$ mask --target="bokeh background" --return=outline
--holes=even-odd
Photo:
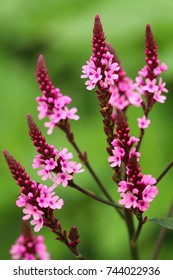
[[[141,149],[141,165],[144,174],[151,174],[157,177],[173,157],[173,99],[172,95],[173,81],[173,2],[169,0],[147,0],[143,1],[131,0],[88,1],[70,0],[38,0],[34,1],[20,0],[0,1],[0,90],[1,102],[0,115],[1,127],[0,146],[1,150],[5,148],[24,166],[33,179],[38,179],[36,171],[32,170],[31,164],[36,152],[29,139],[26,118],[26,114],[30,112],[42,131],[46,136],[46,130],[42,121],[38,121],[35,98],[40,94],[35,77],[35,68],[39,53],[43,53],[54,85],[60,88],[63,93],[73,98],[73,106],[77,106],[80,117],[79,122],[72,121],[72,127],[81,150],[87,150],[90,162],[111,194],[118,200],[117,188],[111,180],[112,172],[108,164],[101,118],[99,114],[99,107],[95,93],[85,91],[84,80],[80,79],[82,66],[91,54],[91,42],[94,16],[98,13],[100,15],[107,39],[115,48],[124,68],[129,76],[134,79],[138,71],[144,64],[144,36],[146,23],[150,23],[158,46],[160,60],[168,65],[168,71],[163,75],[169,90],[168,98],[165,104],[156,104],[150,115],[151,125],[147,130]],[[58,187],[57,193],[64,198],[65,204],[62,210],[56,212],[63,227],[69,230],[71,226],[76,225],[81,235],[80,250],[87,259],[130,259],[127,232],[124,224],[112,208],[96,202],[72,189]],[[0,259],[10,259],[9,250],[11,246],[20,234],[22,211],[14,204],[20,190],[11,177],[1,152],[0,157]],[[173,189],[173,170],[159,182],[159,195],[152,203],[146,214],[149,217],[165,217],[172,199]],[[150,259],[160,228],[147,222],[140,237],[139,248],[142,259]],[[59,243],[48,229],[43,229],[40,233],[44,235],[48,249],[51,253],[53,259],[73,259],[71,253]],[[90,175],[86,172],[76,176],[76,182],[85,188],[102,195]],[[160,254],[160,259],[173,259],[173,233],[168,231],[165,242]],[[66,146],[73,151],[62,132],[57,129],[51,136],[47,136],[47,141],[58,148]],[[141,110],[136,108],[129,111],[129,118],[132,134],[138,136],[136,117],[141,116]]]

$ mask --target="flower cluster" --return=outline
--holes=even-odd
[[[29,133],[35,147],[36,146],[39,154],[34,158],[33,165],[32,163],[33,168],[42,168],[38,171],[38,175],[42,176],[43,181],[49,179],[53,180],[53,188],[60,184],[62,184],[64,188],[67,186],[69,181],[73,180],[73,173],[80,173],[84,171],[84,169],[81,169],[82,165],[81,163],[77,163],[71,159],[73,158],[73,155],[70,151],[69,153],[67,148],[64,148],[59,151],[52,146],[47,143],[44,137],[40,131],[30,115],[28,113],[28,119]]]
[[[12,246],[10,250],[11,258],[15,260],[49,260],[50,258],[50,256],[45,245],[43,236],[42,235],[34,236],[29,228],[25,223],[24,225],[24,229],[22,232],[22,233]]]
[[[158,48],[155,42],[149,23],[146,27],[146,49],[145,47],[146,61],[147,65],[144,66],[138,73],[138,75],[136,79],[135,87],[136,89],[139,93],[140,95],[145,97],[145,101],[143,102],[144,114],[145,114],[143,117],[138,119],[138,126],[143,129],[147,128],[150,123],[150,120],[147,120],[147,116],[153,105],[156,101],[160,103],[164,103],[166,99],[166,96],[161,94],[163,93],[167,93],[168,91],[165,86],[167,84],[162,80],[161,76],[159,79],[158,77],[162,72],[167,70],[167,65],[164,63],[160,63],[160,61],[158,58],[157,48]]]
[[[138,209],[142,212],[147,210],[149,206],[149,202],[151,202],[158,192],[157,188],[155,185],[157,180],[150,175],[143,175],[140,168],[139,164],[139,160],[140,154],[133,145],[139,141],[139,139],[130,135],[130,130],[126,121],[125,116],[122,112],[118,112],[116,119],[117,128],[116,129],[116,138],[112,142],[113,149],[112,152],[113,155],[108,158],[109,163],[110,161],[110,166],[114,168],[118,166],[121,167],[123,162],[125,166],[125,176],[126,180],[121,180],[119,183],[118,193],[119,191],[121,198],[118,202],[126,208]]]
[[[49,188],[45,185],[39,184],[34,181],[30,179],[29,175],[26,173],[24,168],[5,150],[4,153],[6,160],[13,177],[21,188],[20,191],[21,192],[15,204],[19,207],[23,207],[23,214],[24,212],[23,220],[31,219],[30,223],[35,226],[34,231],[38,232],[43,226],[45,221],[46,213],[55,209],[61,209],[63,205],[63,199],[59,198],[53,191],[55,187],[49,187]]]
[[[119,66],[117,62],[113,62],[113,55],[109,52],[105,41],[105,37],[104,34],[100,20],[100,17],[97,15],[95,18],[94,28],[93,33],[93,39],[92,44],[93,48],[93,53],[88,62],[87,60],[87,65],[84,65],[82,68],[83,75],[81,75],[81,78],[87,78],[89,79],[85,82],[85,86],[86,84],[88,90],[92,90],[97,85],[100,89],[104,90],[105,89],[109,89],[110,86],[114,84],[114,83],[116,79],[117,81],[118,77],[117,71],[119,70]]]
[[[105,42],[105,38],[100,19],[98,15],[95,18],[93,33],[93,37],[92,46],[93,53],[89,61],[87,61],[87,65],[84,65],[82,68],[83,75],[80,77],[90,79],[85,82],[88,90],[92,90],[96,85],[99,89],[99,90],[104,92],[106,88],[109,97],[109,104],[116,109],[123,110],[131,104],[137,107],[141,105],[142,100],[141,95],[137,92],[131,79],[127,77],[115,52],[111,45]]]
[[[118,73],[118,77],[110,87],[109,90],[111,94],[109,100],[109,104],[116,109],[121,110],[122,110],[126,109],[129,105],[133,105],[137,107],[141,106],[142,99],[140,94],[136,91],[133,81],[128,77],[127,76],[125,71],[122,66],[120,61],[115,51],[110,44],[107,43],[107,46],[110,52],[113,56],[113,61],[118,63],[119,67]]]
[[[41,97],[37,97],[36,99],[38,103],[38,108],[39,114],[37,118],[42,119],[47,116],[48,117],[50,121],[45,123],[45,125],[48,129],[48,134],[51,134],[55,126],[58,126],[59,123],[64,123],[62,122],[71,119],[78,120],[80,116],[76,115],[77,110],[75,107],[70,109],[66,106],[71,103],[72,99],[68,96],[63,95],[60,91],[60,89],[53,86],[49,76],[48,73],[45,63],[43,55],[40,55],[38,59],[36,75],[37,77],[37,81],[40,85],[40,90],[42,91],[42,95]]]

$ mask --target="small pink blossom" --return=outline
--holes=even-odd
[[[105,77],[105,83],[108,85],[113,85],[114,84],[114,80],[117,80],[118,78],[118,74],[116,74],[115,75],[114,70],[110,70],[108,71],[104,71]]]
[[[52,134],[53,130],[56,125],[56,124],[51,121],[49,122],[45,122],[44,126],[48,128],[47,134],[49,135]]]
[[[70,119],[79,120],[80,117],[77,115],[76,116],[77,109],[75,108],[69,109],[66,107],[65,106],[64,111],[66,115],[66,118]]]
[[[148,185],[144,190],[142,193],[142,197],[144,201],[151,202],[155,197],[158,193],[158,190],[156,186],[152,186]]]
[[[101,68],[99,67],[95,70],[96,69],[92,69],[91,68],[89,77],[92,82],[92,83],[96,84],[99,80],[101,80],[102,77],[101,72]]]
[[[137,197],[132,194],[129,192],[127,193],[123,193],[121,194],[122,198],[122,199],[119,200],[119,203],[124,206],[124,207],[130,209],[128,208],[134,207],[132,208],[136,208],[137,204]]]
[[[131,187],[130,183],[129,183],[125,181],[120,181],[118,185],[119,187],[118,188],[118,192],[123,193],[125,193],[129,188],[130,185]]]
[[[138,123],[138,127],[142,129],[144,129],[148,127],[151,121],[148,119],[147,119],[145,115],[141,118],[137,118]]]
[[[148,74],[148,68],[149,67],[145,66],[138,72],[139,76],[146,77]]]
[[[54,169],[57,165],[57,162],[52,158],[45,160],[45,165],[46,163],[45,170],[49,171]]]
[[[60,173],[59,172],[55,178],[53,178],[54,183],[58,185],[61,184],[62,184],[63,187],[66,187],[68,185],[68,181],[73,179],[73,176],[68,174],[64,172]]]
[[[37,155],[34,159],[33,162],[32,167],[35,169],[41,166],[42,160],[41,159],[41,155]]]
[[[42,180],[44,181],[51,178],[51,176],[50,171],[45,169],[42,169],[40,170],[36,173],[40,176],[42,176]]]
[[[146,84],[147,85],[143,86],[143,90],[146,91],[153,93],[157,91],[158,90],[158,86],[156,84],[156,79],[151,80],[148,78],[146,78]]]
[[[164,103],[166,99],[166,96],[162,95],[161,96],[161,91],[157,91],[159,92],[155,92],[153,97],[156,101],[160,103]]]
[[[112,149],[113,156],[109,156],[108,159],[109,162],[111,163],[110,166],[113,167],[119,166],[119,168],[121,164],[121,160],[125,153],[125,152],[122,148],[118,147],[116,149],[115,147],[113,151]]]
[[[49,205],[51,209],[61,209],[64,204],[64,202],[62,198],[61,200],[58,196],[54,196],[50,198],[49,201]]]
[[[69,153],[67,148],[64,148],[59,151],[58,152],[58,156],[65,160],[72,159],[73,157],[73,155],[70,151]]]
[[[35,219],[31,220],[30,224],[35,226],[34,229],[35,232],[41,231],[40,230],[43,226],[44,222],[42,217],[41,217],[37,220],[33,220]]]
[[[143,212],[147,210],[149,206],[149,203],[148,202],[143,200],[139,200],[137,204],[137,206],[139,209],[139,210]]]
[[[44,212],[38,209],[37,206],[34,206],[30,204],[26,204],[25,208],[23,209],[23,213],[27,215],[23,216],[24,221],[25,220],[28,220],[32,215],[34,219],[37,220],[44,214]]]
[[[157,180],[156,182],[156,179],[149,174],[147,175],[143,175],[141,182],[145,184],[147,186],[148,185],[152,185],[156,184]]]

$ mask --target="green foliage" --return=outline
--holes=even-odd
[[[148,221],[153,223],[154,224],[158,225],[167,229],[173,230],[173,218],[167,217],[165,218],[152,218],[148,219]]]

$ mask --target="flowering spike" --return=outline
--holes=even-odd
[[[37,236],[37,237],[32,234],[31,230],[28,225],[25,221],[23,221],[22,226],[22,233],[18,239],[16,240],[15,244],[11,246],[10,252],[12,259],[29,260],[49,260],[50,258],[50,256],[48,252],[44,243],[44,239],[42,235]]]
[[[151,30],[151,28],[149,24],[147,24],[146,27],[146,46],[145,51],[146,57],[146,61],[148,65],[148,72],[147,79],[148,77],[151,81],[155,76],[153,71],[157,66],[158,68],[159,62],[157,50],[158,46],[157,46],[155,41],[154,38],[153,34]]]
[[[56,151],[53,146],[51,146],[46,142],[45,137],[44,137],[34,121],[30,114],[28,114],[27,117],[28,121],[29,133],[30,136],[32,141],[33,141],[34,146],[37,147],[37,151],[47,159],[50,158],[54,158],[56,154]]]
[[[80,236],[76,227],[77,226],[72,226],[74,227],[71,227],[68,237],[71,241],[69,243],[70,247],[75,248],[76,248],[80,241],[79,240]]]
[[[3,153],[5,157],[7,163],[13,178],[15,179],[17,184],[21,187],[25,186],[26,187],[29,189],[33,187],[33,182],[30,178],[30,176],[26,173],[24,168],[21,166],[19,162],[17,162],[7,150],[4,150]]]
[[[101,59],[104,58],[105,55],[108,50],[106,44],[105,40],[106,38],[103,31],[102,25],[100,20],[100,16],[96,14],[94,22],[93,35],[92,43],[93,57],[96,67],[100,67],[101,65]]]
[[[48,127],[48,134],[51,134],[55,126],[59,126],[62,129],[67,130],[67,126],[68,124],[67,120],[70,119],[78,120],[80,116],[76,115],[77,110],[75,107],[70,109],[68,109],[67,105],[71,103],[71,98],[67,96],[65,96],[61,93],[59,88],[55,88],[52,83],[48,74],[48,72],[43,55],[40,55],[38,59],[37,66],[36,74],[37,78],[37,81],[40,85],[40,90],[42,91],[42,95],[41,97],[37,97],[36,99],[38,103],[39,119],[43,119],[47,116],[48,117],[50,121],[45,123],[45,126]]]

